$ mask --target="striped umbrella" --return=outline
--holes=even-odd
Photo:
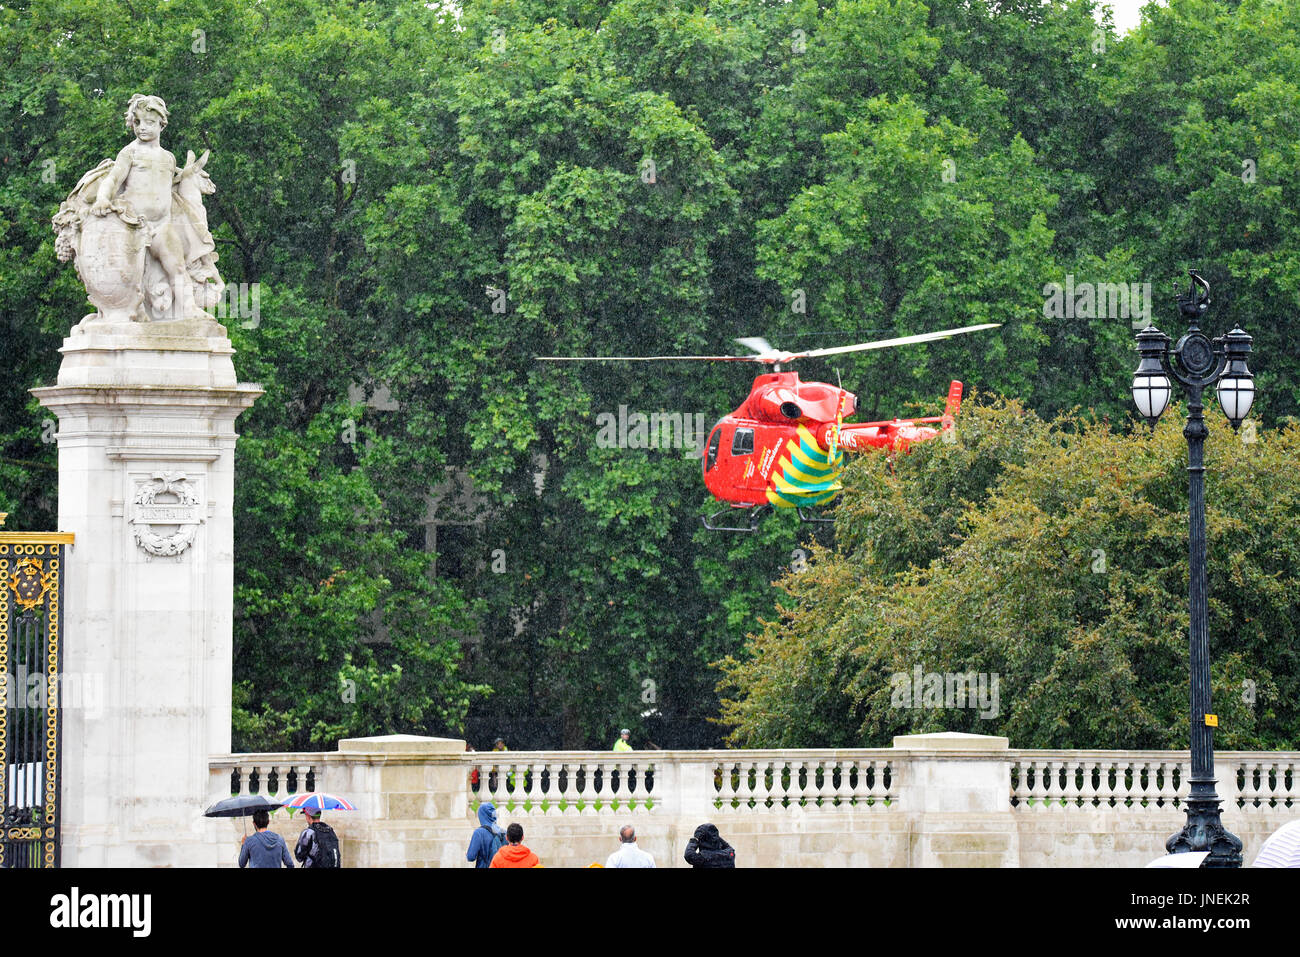
[[[338,810],[350,811],[356,810],[355,806],[343,798],[323,792],[306,792],[293,796],[282,805],[291,811],[295,809]]]
[[[1268,837],[1251,867],[1300,868],[1300,820],[1295,820],[1284,825]]]

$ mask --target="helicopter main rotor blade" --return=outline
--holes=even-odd
[[[755,355],[747,356],[719,355],[677,355],[675,356],[538,356],[534,359],[541,361],[586,361],[591,362],[602,361],[719,361],[731,361],[746,362],[765,361],[764,357]]]
[[[866,343],[791,353],[774,349],[764,338],[754,337],[735,340],[740,344],[758,350],[758,354],[744,356],[728,355],[632,356],[541,356],[535,357],[538,361],[635,362],[660,361],[717,361],[752,362],[770,365],[778,365],[791,362],[797,359],[871,350],[931,341],[968,333],[1000,327],[1001,323],[990,323]]]
[[[853,345],[812,350],[790,354],[785,361],[803,358],[823,356],[879,349],[936,340],[973,332],[1000,327],[1001,323],[990,323],[959,328]]]

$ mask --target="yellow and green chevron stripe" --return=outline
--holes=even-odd
[[[793,439],[787,441],[784,454],[773,469],[767,493],[769,503],[778,508],[798,508],[828,502],[842,489],[838,479],[842,470],[843,452],[837,448],[833,458],[828,450],[819,444],[812,432],[802,425],[798,426],[798,443]]]

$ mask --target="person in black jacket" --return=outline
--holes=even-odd
[[[341,856],[336,832],[320,820],[321,810],[313,808],[303,808],[308,825],[301,834],[295,848],[294,855],[304,868],[341,868]]]
[[[697,828],[692,839],[688,842],[685,854],[685,861],[694,868],[735,868],[735,850],[721,838],[717,829],[713,824],[703,824]]]

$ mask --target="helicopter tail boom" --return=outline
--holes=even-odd
[[[820,438],[824,445],[832,428],[838,428],[837,446],[850,451],[877,449],[905,451],[911,445],[930,440],[955,427],[955,418],[960,410],[963,387],[961,381],[953,380],[950,384],[943,416],[936,416],[863,423],[828,424],[821,429]],[[939,429],[931,428],[932,423],[940,425]]]

